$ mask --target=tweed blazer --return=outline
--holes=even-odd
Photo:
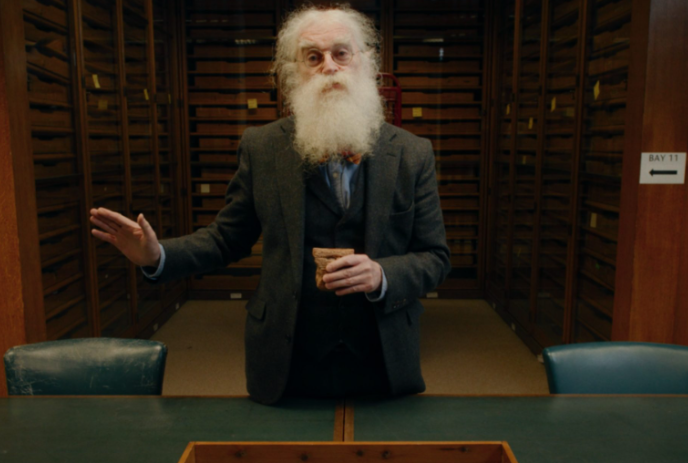
[[[259,285],[246,307],[248,311],[245,330],[247,388],[252,398],[260,403],[274,403],[282,396],[288,378],[295,326],[301,295],[304,254],[305,188],[303,162],[293,146],[294,123],[292,118],[285,118],[262,127],[245,129],[239,148],[239,167],[226,191],[226,204],[212,224],[189,235],[161,241],[166,251],[166,265],[156,281],[160,283],[221,268],[248,255],[262,232],[263,238],[263,258]],[[437,188],[434,156],[430,142],[389,124],[382,126],[373,154],[368,159],[365,194],[365,253],[382,266],[388,281],[388,289],[384,299],[373,304],[378,325],[391,392],[397,394],[421,391],[425,388],[420,369],[419,338],[419,317],[423,309],[418,299],[443,281],[451,267]]]

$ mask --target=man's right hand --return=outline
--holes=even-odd
[[[92,228],[92,235],[115,246],[132,262],[140,266],[149,266],[158,267],[161,254],[157,237],[155,232],[141,212],[135,222],[120,214],[105,208],[90,209],[91,216],[90,221],[102,230]]]

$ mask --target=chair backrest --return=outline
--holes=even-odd
[[[688,347],[675,345],[634,342],[596,342],[555,346],[544,349],[543,357],[547,375],[550,393],[557,394],[688,394]]]
[[[43,342],[13,347],[4,354],[8,391],[10,395],[161,395],[167,351],[166,346],[160,342],[140,339],[86,338]]]

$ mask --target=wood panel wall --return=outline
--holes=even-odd
[[[619,252],[622,257],[616,279],[616,286],[619,291],[615,301],[613,338],[619,340],[688,344],[688,240],[685,235],[688,225],[688,187],[684,185],[638,185],[641,152],[688,152],[688,94],[685,90],[685,84],[688,80],[688,2],[680,0],[634,0],[634,24],[632,34],[631,72],[636,78],[628,93],[638,98],[629,104],[629,119],[628,136],[624,157],[624,179],[630,179],[622,187],[622,207]]]

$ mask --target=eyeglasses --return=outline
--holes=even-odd
[[[352,60],[354,54],[347,45],[338,45],[333,47],[331,51],[326,51],[324,52],[316,48],[304,49],[302,52],[302,57],[301,61],[309,67],[314,68],[319,66],[324,62],[326,53],[329,53],[334,62],[341,66],[347,66]]]

